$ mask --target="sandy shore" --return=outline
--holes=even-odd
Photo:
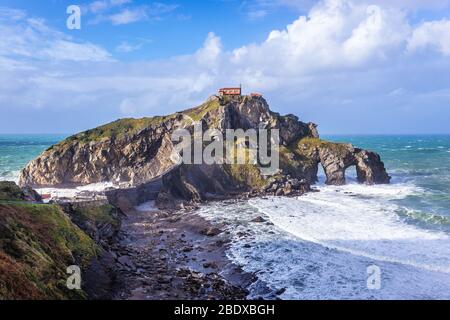
[[[120,242],[112,247],[112,252],[117,262],[118,274],[117,288],[114,297],[120,299],[156,300],[163,299],[187,299],[191,300],[200,299],[245,299],[247,295],[246,287],[254,280],[254,276],[243,272],[226,257],[225,252],[230,241],[228,233],[223,231],[223,226],[214,226],[191,210],[186,210],[174,212],[161,211],[149,208],[144,211],[135,209],[127,211],[119,234]]]

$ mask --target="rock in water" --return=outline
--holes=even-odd
[[[354,148],[351,144],[330,143],[316,138],[307,138],[301,140],[298,145],[300,152],[304,157],[308,157],[312,163],[320,163],[324,169],[326,177],[326,184],[333,185],[343,185],[346,183],[345,172],[350,167],[355,166],[356,168],[358,182],[368,184],[389,184],[391,178],[388,174],[382,161],[379,155],[371,151],[363,150],[358,148]],[[313,171],[317,174],[316,167],[313,165]]]
[[[318,164],[324,167],[328,184],[340,185],[345,183],[345,170],[351,166],[356,166],[359,182],[368,184],[389,183],[390,179],[380,158],[376,153],[355,148],[351,145],[333,143],[320,140],[316,124],[302,122],[294,115],[283,116],[271,111],[264,98],[247,96],[232,98],[212,96],[203,104],[198,107],[163,117],[136,119],[123,119],[73,136],[50,148],[32,162],[21,172],[20,181],[21,186],[77,186],[103,182],[110,182],[130,188],[139,187],[146,191],[145,185],[162,176],[160,189],[152,191],[158,199],[163,203],[173,203],[177,200],[199,201],[233,195],[245,192],[267,190],[271,184],[269,177],[262,175],[258,165],[252,164],[239,165],[233,164],[196,165],[175,163],[173,159],[174,147],[171,137],[174,130],[182,128],[192,130],[193,121],[200,121],[204,129],[217,129],[224,133],[228,129],[278,129],[280,133],[280,171],[275,178],[281,180],[289,175],[295,182],[286,185],[282,191],[275,188],[273,192],[280,194],[291,193],[298,181],[306,181],[301,188],[309,191],[309,185],[317,181]],[[249,146],[241,142],[237,142],[238,147],[248,151]],[[139,195],[138,199],[141,203],[147,199]]]

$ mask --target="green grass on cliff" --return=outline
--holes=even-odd
[[[297,178],[304,178],[304,169],[312,164],[310,159],[289,148],[284,146],[280,146],[279,150],[280,154],[280,167],[283,171],[285,173]]]
[[[244,186],[253,189],[257,189],[265,186],[267,182],[262,175],[257,165],[250,162],[250,150],[246,147],[242,146],[243,141],[237,141],[235,147],[234,157],[233,164],[225,164],[224,168],[234,181],[238,182],[242,186]],[[244,160],[242,164],[238,164],[238,159],[239,157]]]
[[[71,136],[56,146],[65,146],[76,141],[80,143],[87,143],[99,141],[106,138],[120,138],[126,135],[133,135],[146,128],[157,126],[175,117],[177,114],[173,114],[166,116],[147,117],[139,119],[129,118],[121,119],[93,129]],[[204,117],[207,113],[220,107],[220,102],[216,100],[212,100],[205,103],[198,107],[186,111],[185,114],[191,117],[194,121],[198,121]]]
[[[220,101],[218,100],[210,100],[199,106],[192,109],[189,109],[183,113],[190,117],[195,121],[199,121],[208,113],[212,111],[217,110],[220,106]]]
[[[231,165],[224,165],[225,169],[232,178],[233,180],[238,182],[241,186],[245,186],[253,189],[257,189],[262,187],[266,185],[266,181],[262,176],[259,169],[256,165],[248,164],[233,164]]]
[[[348,144],[340,143],[336,143],[330,142],[317,138],[302,138],[297,144],[297,150],[299,150],[303,153],[306,151],[310,152],[316,149],[320,148],[324,148],[330,150],[334,154],[342,156],[348,152]]]
[[[159,125],[164,122],[174,117],[176,115],[170,115],[168,116],[159,116],[137,119],[129,118],[121,119],[93,129],[85,131],[69,137],[57,145],[59,147],[63,147],[74,142],[85,143],[95,142],[107,138],[120,138],[126,135],[133,135],[146,128]],[[51,147],[47,150],[50,150],[54,147]]]
[[[114,227],[118,227],[120,223],[118,216],[117,210],[114,206],[107,204],[102,205],[92,204],[87,204],[79,203],[72,206],[71,216],[78,221],[87,221],[92,223],[96,225],[103,224],[109,224]]]
[[[0,204],[0,299],[84,299],[87,295],[82,291],[71,291],[66,288],[66,268],[71,265],[78,265],[82,268],[88,265],[91,259],[97,255],[100,249],[83,231],[73,224],[67,215],[56,205],[24,204]]]
[[[24,196],[22,190],[13,182],[0,182],[0,201],[22,201]]]

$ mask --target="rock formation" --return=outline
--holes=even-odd
[[[158,197],[162,201],[170,202],[176,199],[199,200],[224,197],[245,192],[263,191],[279,195],[290,194],[292,190],[307,191],[310,185],[317,181],[318,165],[322,165],[326,174],[328,184],[341,185],[345,183],[345,170],[351,166],[356,166],[359,182],[368,184],[389,183],[390,179],[379,156],[373,152],[359,149],[347,144],[332,143],[320,140],[316,124],[302,122],[294,115],[282,116],[271,111],[265,99],[261,97],[222,97],[212,96],[203,104],[195,108],[164,117],[136,119],[123,119],[73,136],[50,148],[32,162],[21,172],[20,181],[21,186],[76,186],[102,182],[111,182],[123,185],[128,189],[147,184],[162,177],[161,190]],[[193,121],[202,123],[203,129],[217,129],[224,133],[226,129],[280,129],[280,172],[272,177],[263,176],[256,164],[237,165],[233,164],[217,164],[213,165],[197,164],[176,164],[171,157],[174,151],[171,135],[176,129],[184,128],[192,131]]]

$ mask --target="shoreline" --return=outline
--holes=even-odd
[[[306,277],[318,286],[335,284],[334,290],[344,290],[336,295],[345,299],[354,295],[353,291],[345,291],[345,282],[341,284],[333,282],[336,275],[329,270],[329,262],[342,269],[341,277],[348,277],[346,264],[359,272],[350,275],[358,284],[354,289],[359,297],[370,299],[397,297],[403,279],[397,263],[336,248],[331,244],[297,238],[295,232],[287,229],[257,204],[262,201],[281,219],[288,219],[290,228],[297,218],[310,222],[301,224],[304,235],[326,233],[323,225],[314,223],[314,209],[294,216],[288,216],[299,205],[293,197],[269,197],[253,194],[245,194],[235,198],[203,202],[198,204],[186,203],[178,210],[156,208],[153,201],[133,207],[127,201],[113,207],[117,210],[117,227],[101,217],[85,220],[80,218],[78,209],[105,206],[103,201],[64,203],[59,204],[72,221],[103,248],[106,254],[101,254],[90,270],[86,269],[83,278],[90,299],[147,300],[267,300],[321,297],[332,299],[336,297],[310,287],[304,296],[294,292],[297,288],[284,281],[283,270],[275,268],[280,262],[300,278]],[[307,196],[301,198],[306,211],[308,202],[321,201],[331,208],[328,212],[338,212],[341,219],[345,217],[348,235],[358,234],[358,226],[369,226],[378,221],[380,228],[376,228],[381,238],[388,237],[382,230],[390,226],[389,219],[371,221],[370,214],[375,213],[377,206],[366,212],[363,225],[358,213],[340,209],[341,203],[355,204],[385,197],[401,200],[414,190],[401,191],[396,185],[370,187],[354,184],[349,185],[318,190],[312,189]],[[400,280],[389,282],[395,290],[374,294],[366,290],[363,270],[371,263],[375,263],[388,272],[394,273]],[[401,268],[408,268],[408,272],[436,285],[442,280],[438,275],[401,262]],[[396,230],[414,232],[420,237],[419,230],[408,224],[395,224]],[[315,259],[306,259],[302,252],[314,253]],[[321,216],[324,220],[333,216],[325,210]],[[414,292],[422,292],[430,286],[416,287]],[[258,265],[258,261],[265,261],[265,265]],[[321,231],[310,226],[322,227]],[[380,251],[384,247],[376,246]],[[294,267],[291,261],[297,261]]]
[[[254,275],[243,272],[241,268],[228,259],[225,253],[231,240],[229,234],[225,231],[223,226],[212,224],[195,213],[193,209],[181,210],[176,212],[156,210],[148,211],[139,211],[135,209],[126,211],[118,237],[121,241],[112,246],[114,258],[117,266],[117,285],[113,295],[114,299],[139,300],[160,300],[164,299],[177,300],[198,300],[202,299],[217,300],[246,300],[248,293],[246,289],[255,279]]]

